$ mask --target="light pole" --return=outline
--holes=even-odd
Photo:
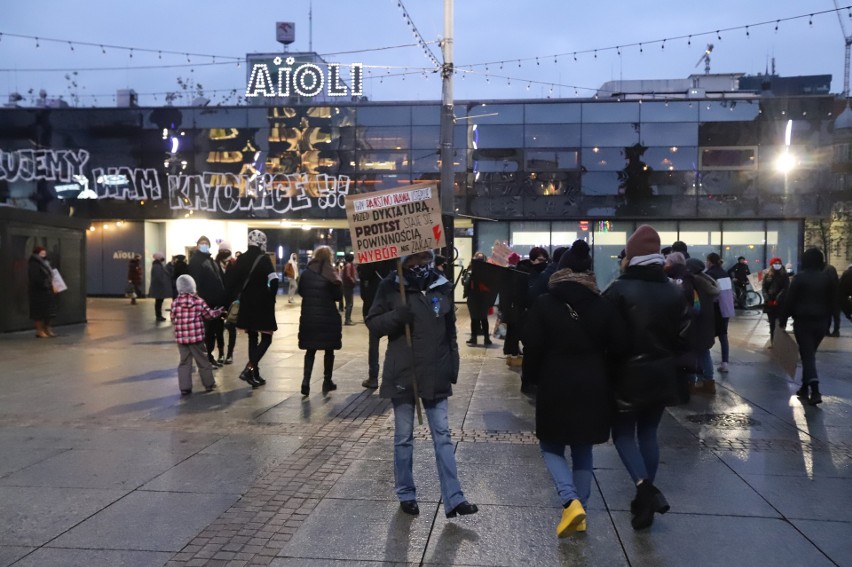
[[[448,280],[453,281],[454,242],[454,183],[453,150],[454,118],[453,85],[453,0],[444,0],[444,36],[441,43],[443,62],[441,70],[442,76],[442,99],[440,129],[441,144],[440,149],[441,165],[440,188],[440,198],[447,253],[446,269]]]
[[[775,165],[776,169],[784,175],[784,200],[786,200],[789,193],[788,178],[790,172],[796,167],[797,163],[796,157],[790,151],[792,127],[792,120],[788,120],[785,131],[785,146],[784,151],[777,159]]]

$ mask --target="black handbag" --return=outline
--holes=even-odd
[[[240,302],[240,298],[245,289],[246,288],[251,275],[258,264],[263,255],[259,255],[254,262],[250,271],[246,278],[238,296],[231,304],[228,309],[225,322],[230,325],[236,325],[239,316]]]

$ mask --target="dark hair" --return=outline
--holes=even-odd
[[[685,254],[687,252],[688,248],[685,242],[679,240],[672,243],[671,250],[674,252],[680,252]]]
[[[549,259],[549,255],[547,251],[542,247],[533,247],[529,253],[529,259],[532,261],[542,256],[547,262]]]
[[[436,255],[434,259],[434,263],[435,267],[442,266],[446,264],[448,259],[444,256],[440,255]]]
[[[713,253],[709,253],[706,258],[706,260],[712,264],[717,266],[721,266],[722,264],[722,260],[719,254],[718,254],[714,252]]]

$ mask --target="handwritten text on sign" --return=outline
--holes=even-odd
[[[358,263],[366,263],[395,258],[445,246],[441,219],[441,209],[436,185],[429,184],[369,193],[362,195],[347,195],[346,207],[353,247]]]

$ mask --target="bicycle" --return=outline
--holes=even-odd
[[[762,295],[757,291],[753,289],[750,289],[750,284],[743,285],[739,284],[735,284],[734,291],[734,296],[735,306],[740,309],[756,309],[762,307],[764,300]]]

